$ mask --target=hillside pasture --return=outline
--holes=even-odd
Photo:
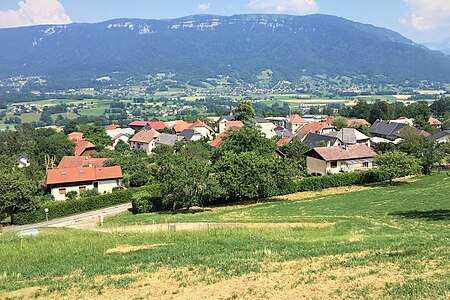
[[[237,205],[194,210],[176,214],[147,214],[135,216],[127,213],[108,219],[103,227],[94,225],[72,229],[42,229],[37,237],[21,237],[8,233],[0,236],[0,262],[3,274],[0,278],[0,298],[87,298],[168,299],[177,298],[200,299],[293,299],[346,299],[350,298],[379,299],[447,299],[450,295],[450,250],[448,246],[450,237],[450,197],[445,197],[450,186],[450,178],[446,173],[395,182],[392,186],[385,184],[327,190],[322,192],[290,195],[267,200],[261,203],[242,203]],[[230,226],[208,227],[198,230],[171,229],[170,224],[192,224],[196,223],[225,224]],[[140,232],[125,229],[155,224],[168,225],[167,230]]]

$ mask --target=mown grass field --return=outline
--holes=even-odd
[[[127,213],[107,219],[104,227],[89,230],[61,229],[44,229],[38,236],[21,238],[10,233],[0,236],[0,266],[0,298],[35,298],[174,299],[421,299],[448,299],[450,295],[450,177],[445,174],[438,174],[428,177],[415,178],[390,186],[382,184],[362,187],[347,187],[315,193],[296,194],[270,200],[265,202],[213,208],[197,213],[131,215]],[[130,232],[125,225],[135,223],[133,227],[161,222],[184,223],[206,221],[234,226],[186,231]]]

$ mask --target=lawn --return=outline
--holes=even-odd
[[[316,193],[296,194],[273,199],[257,204],[252,203],[210,208],[204,212],[171,214],[150,214],[134,216],[128,213],[107,219],[104,227],[69,229],[43,229],[38,236],[20,238],[10,233],[0,236],[0,264],[2,268],[0,279],[0,298],[77,298],[160,299],[261,299],[328,299],[380,299],[448,299],[450,295],[450,177],[444,173],[395,183],[391,186],[381,184],[362,187],[348,187]],[[128,228],[163,222],[182,224],[205,221],[225,226],[196,230],[176,230],[131,232]]]

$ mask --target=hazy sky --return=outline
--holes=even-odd
[[[450,0],[232,0],[228,1],[216,0],[0,0],[0,28],[32,25],[39,24],[49,24],[77,22],[97,22],[122,17],[151,19],[172,18],[195,14],[209,14],[228,15],[244,13],[281,13],[301,15],[315,13],[331,14],[344,17],[352,20],[392,29],[401,33],[417,42],[437,41],[450,37]]]

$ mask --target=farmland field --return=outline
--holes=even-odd
[[[397,182],[393,185],[382,184],[359,187],[346,187],[314,193],[302,193],[268,200],[258,204],[246,203],[176,214],[145,214],[135,216],[127,213],[107,219],[103,227],[92,225],[74,229],[42,229],[38,236],[21,238],[10,233],[0,235],[0,243],[2,274],[0,278],[0,298],[43,298],[192,299],[299,299],[344,299],[353,298],[376,299],[448,299],[450,295],[450,199],[449,195],[450,177],[443,173],[427,177],[414,178]],[[168,230],[153,231],[152,227],[157,225]]]

